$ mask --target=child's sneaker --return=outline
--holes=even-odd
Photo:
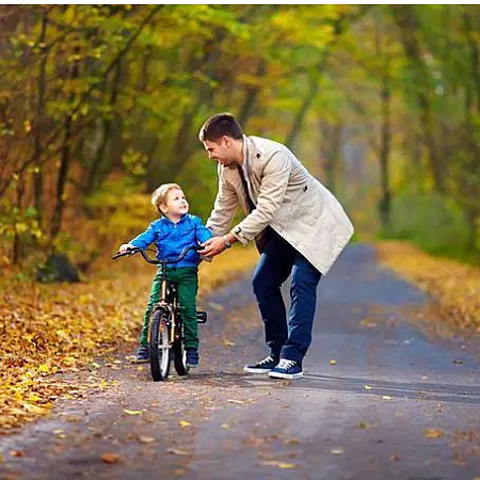
[[[198,367],[199,361],[199,355],[197,350],[195,349],[187,349],[186,360],[186,366],[189,367],[193,368]]]
[[[142,346],[138,349],[135,361],[137,363],[145,363],[149,361],[150,359],[149,351],[149,347],[147,346]]]
[[[285,359],[280,359],[279,364],[268,373],[271,378],[286,379],[290,380],[298,378],[303,376],[303,372],[301,363],[293,360]]]
[[[278,363],[278,358],[276,359],[271,356],[269,356],[253,364],[249,364],[244,367],[244,371],[250,373],[267,373],[271,371]]]

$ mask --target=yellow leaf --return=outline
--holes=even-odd
[[[49,410],[48,408],[40,407],[33,404],[25,403],[23,405],[25,409],[35,414],[40,415],[46,414]]]
[[[48,373],[50,371],[50,367],[46,364],[41,364],[39,368],[39,372],[44,373]]]
[[[145,436],[140,435],[138,438],[138,440],[140,443],[147,444],[153,443],[157,440],[156,439],[155,437]]]
[[[275,466],[281,469],[290,469],[295,468],[298,466],[295,464],[286,462],[276,461],[264,461],[259,464],[264,465]]]
[[[370,390],[373,388],[369,385],[364,385],[364,387],[366,390]]]
[[[382,398],[382,399],[387,400],[391,400],[391,397],[386,395],[385,394]]]
[[[122,411],[128,415],[142,415],[143,413],[143,411],[140,411],[130,410],[125,409]]]
[[[333,359],[329,361],[330,365],[336,365],[337,361],[336,363],[336,360]]]
[[[439,438],[443,437],[444,434],[443,430],[437,429],[433,429],[428,428],[424,429],[424,436],[427,438]]]
[[[191,426],[191,423],[187,421],[181,420],[179,421],[179,425],[183,428]]]

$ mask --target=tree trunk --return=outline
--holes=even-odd
[[[390,79],[388,69],[388,59],[387,66],[383,79],[383,83],[381,91],[381,128],[379,156],[380,162],[380,169],[381,189],[382,193],[379,205],[380,220],[383,227],[389,227],[391,216],[391,193],[389,183],[389,157],[391,145],[391,127],[390,108],[391,90]]]
[[[395,6],[391,8],[394,13],[394,18],[401,32],[401,36],[406,55],[410,62],[417,90],[415,94],[421,111],[421,122],[423,130],[424,141],[429,153],[429,159],[431,171],[437,190],[441,193],[445,192],[443,164],[441,164],[435,139],[434,130],[434,117],[430,100],[430,87],[429,82],[430,74],[424,64],[422,57],[419,43],[416,34],[418,30],[418,24],[416,16],[411,6]]]
[[[40,161],[40,153],[42,149],[41,140],[44,131],[45,115],[45,101],[46,79],[47,52],[43,51],[42,57],[39,64],[38,82],[37,113],[37,121],[35,127],[34,143],[35,159],[33,174],[34,200],[34,204],[39,225],[42,227],[43,223],[43,203],[42,199],[43,193],[43,176],[42,165]],[[42,20],[41,30],[38,42],[41,46],[45,43],[48,20],[48,16],[49,10],[45,10]]]
[[[238,120],[244,131],[248,120],[251,116],[253,114],[255,105],[260,89],[259,85],[255,85],[247,88],[245,98],[242,107],[238,116]],[[256,73],[255,75],[257,79],[262,79],[265,75],[267,71],[267,62],[263,59],[261,59],[257,67]]]
[[[64,127],[64,134],[63,143],[61,151],[60,164],[57,180],[56,199],[56,203],[50,230],[50,250],[52,248],[53,243],[61,229],[62,220],[65,203],[65,188],[70,162],[70,144],[73,119],[72,111],[65,116]],[[79,62],[75,61],[72,67],[70,78],[72,80],[78,78],[79,72]],[[74,94],[70,92],[69,99],[69,104],[73,106],[74,98]],[[77,46],[73,51],[77,54],[79,50]]]
[[[333,125],[325,121],[321,121],[321,139],[322,137],[321,148],[322,153],[325,160],[325,183],[331,192],[335,194],[336,188],[336,180],[340,157],[340,151],[342,138],[343,126],[339,120]]]
[[[108,116],[104,117],[102,121],[101,134],[101,139],[92,162],[87,185],[87,194],[91,194],[98,188],[105,176],[105,175],[109,173],[109,169],[106,165],[108,159],[106,157],[107,148],[110,141],[113,121],[113,110],[116,104],[118,93],[118,88],[122,70],[122,61],[120,60],[116,66],[111,88],[110,97],[108,103],[110,110]]]

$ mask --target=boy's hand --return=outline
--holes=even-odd
[[[135,248],[134,247],[132,244],[128,243],[126,244],[122,244],[119,249],[119,253],[123,254],[126,253],[127,250]]]

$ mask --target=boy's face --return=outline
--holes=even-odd
[[[173,189],[168,192],[165,199],[165,203],[160,205],[160,209],[163,214],[167,216],[180,217],[188,213],[189,209],[189,205],[184,194],[182,190],[177,189]]]

